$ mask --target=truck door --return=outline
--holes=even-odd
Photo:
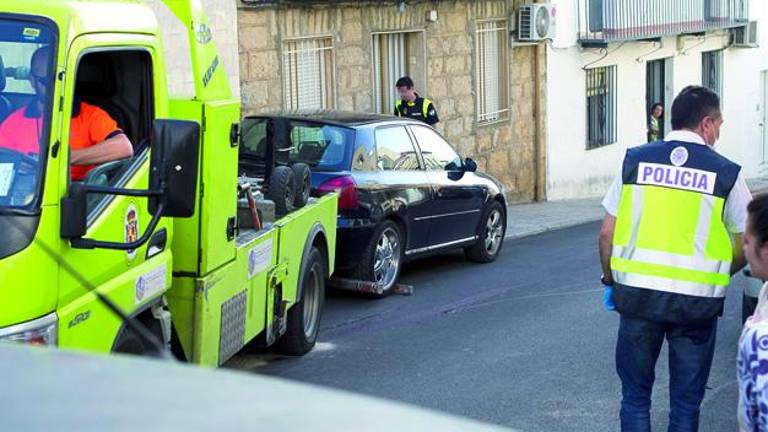
[[[70,188],[77,182],[96,185],[142,190],[148,190],[151,127],[156,107],[155,90],[165,81],[157,81],[153,69],[157,48],[148,37],[136,37],[136,44],[114,49],[114,36],[93,35],[77,38],[67,54],[64,97],[65,105],[62,111],[60,141],[61,183]],[[169,285],[171,276],[170,229],[166,219],[162,219],[149,242],[136,250],[77,249],[67,240],[61,244],[59,310],[59,342],[61,346],[101,351],[121,350],[114,342],[122,330],[122,322],[95,298],[91,290],[97,290],[106,296],[128,315],[135,315],[149,307],[152,302],[160,297]],[[142,235],[151,218],[148,208],[148,198],[89,193],[87,203],[87,238],[123,243],[135,241]]]

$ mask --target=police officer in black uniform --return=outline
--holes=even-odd
[[[401,99],[395,103],[394,114],[397,116],[420,120],[432,126],[436,126],[439,121],[438,115],[434,104],[427,98],[423,98],[416,93],[414,89],[414,82],[410,77],[404,76],[397,81],[396,86]]]

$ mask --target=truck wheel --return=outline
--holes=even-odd
[[[293,210],[294,196],[294,184],[293,171],[290,167],[284,166],[276,166],[269,180],[268,188],[266,196],[275,203],[275,210],[276,214],[281,216],[289,213]]]
[[[308,201],[310,195],[311,183],[311,171],[309,165],[304,163],[296,163],[291,166],[293,172],[293,176],[295,189],[293,206],[296,208],[304,207]]]
[[[391,291],[397,281],[403,262],[403,236],[398,224],[391,220],[385,220],[376,230],[364,252],[359,266],[352,273],[352,278],[381,283],[383,287],[383,293],[372,295],[378,298],[387,296]]]
[[[499,202],[494,200],[486,206],[481,223],[478,240],[476,244],[465,249],[465,255],[469,260],[481,263],[489,263],[494,261],[498,256],[502,247],[506,230],[506,220],[504,210]]]
[[[276,343],[275,348],[279,353],[296,356],[302,355],[310,351],[316,343],[324,301],[325,291],[325,268],[323,255],[318,248],[313,246],[302,264],[299,279],[301,286],[301,299],[287,313],[287,331]]]

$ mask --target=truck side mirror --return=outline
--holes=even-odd
[[[160,195],[151,198],[149,204],[149,211],[154,215],[159,207],[161,210],[161,216],[172,217],[190,217],[194,214],[197,195],[197,182],[200,145],[200,126],[197,122],[177,120],[155,120],[153,124],[149,186],[150,190],[161,191]]]

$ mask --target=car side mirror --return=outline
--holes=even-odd
[[[197,183],[200,142],[200,126],[197,122],[177,120],[155,120],[153,124],[149,186],[150,190],[162,192],[157,196],[150,198],[149,211],[154,215],[159,207],[161,210],[161,216],[172,217],[190,217],[194,214],[197,195]]]
[[[464,164],[464,170],[470,172],[475,172],[477,169],[477,164],[474,160],[470,158],[466,158]]]

